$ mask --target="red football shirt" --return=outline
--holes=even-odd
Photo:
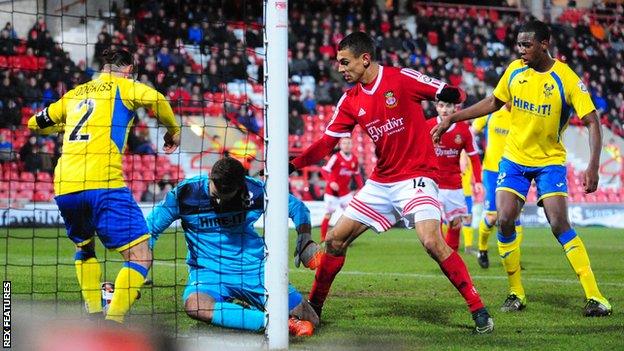
[[[411,69],[380,66],[377,78],[366,86],[358,83],[346,92],[338,102],[334,115],[325,132],[328,135],[338,138],[350,136],[352,130],[358,123],[372,139],[376,147],[375,153],[378,160],[370,179],[382,183],[396,182],[421,176],[432,178],[437,181],[437,161],[421,103],[424,100],[433,100],[446,84]]]
[[[468,125],[464,122],[454,123],[441,137],[439,144],[434,145],[439,167],[439,180],[438,184],[441,189],[462,189],[462,185],[460,163],[460,155],[462,150],[465,150],[469,157],[471,155],[471,161],[478,153],[474,139]],[[427,120],[428,129],[430,130],[440,122],[442,118],[438,117]]]
[[[357,158],[352,154],[348,156],[340,151],[331,156],[326,165],[322,167],[322,173],[326,183],[325,193],[331,195],[340,197],[349,194],[351,190],[349,186],[353,176],[356,176],[356,180],[358,183],[358,187],[361,187],[361,178],[359,178],[359,167]],[[330,188],[330,182],[336,182],[340,188],[337,192]]]

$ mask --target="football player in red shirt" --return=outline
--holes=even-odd
[[[354,196],[350,188],[351,180],[355,179],[358,190],[364,185],[361,173],[359,171],[359,165],[357,157],[352,152],[352,142],[351,138],[341,138],[339,146],[339,151],[332,155],[327,163],[321,168],[322,175],[326,182],[324,200],[326,208],[326,212],[321,225],[321,241],[325,241],[331,217],[339,206],[343,211]]]
[[[443,215],[447,225],[447,231],[445,235],[445,241],[453,250],[458,251],[460,232],[462,225],[462,217],[467,215],[467,206],[462,186],[460,161],[462,149],[470,157],[476,188],[482,191],[481,178],[481,165],[474,139],[467,123],[456,123],[442,136],[438,144],[434,145],[439,168],[439,179],[438,184],[440,189],[439,198],[443,208]],[[430,130],[439,123],[441,119],[456,111],[456,104],[439,101],[435,104],[439,117],[428,119],[427,124]]]
[[[372,37],[362,32],[354,32],[345,37],[339,44],[337,58],[339,71],[347,82],[354,85],[338,100],[335,112],[323,136],[292,161],[291,171],[314,164],[330,153],[341,138],[350,136],[354,127],[359,124],[376,145],[375,153],[378,160],[374,170],[362,189],[356,194],[333,229],[328,232],[326,239],[326,252],[322,255],[309,298],[319,315],[334,278],[344,265],[346,252],[350,243],[369,228],[379,233],[389,230],[399,219],[408,227],[414,228],[424,247],[465,300],[472,315],[477,333],[487,333],[493,331],[493,322],[473,284],[465,264],[459,255],[444,242],[440,232],[441,211],[438,200],[437,171],[437,162],[421,104],[423,100],[440,100],[459,104],[466,98],[463,91],[411,69],[383,66],[375,62],[375,47]]]

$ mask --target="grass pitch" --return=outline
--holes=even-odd
[[[547,229],[526,229],[522,250],[523,279],[528,300],[528,308],[520,313],[504,314],[498,310],[507,293],[507,281],[492,237],[490,251],[491,267],[485,271],[479,267],[474,256],[463,255],[478,289],[495,320],[495,332],[490,335],[478,336],[470,334],[473,323],[461,297],[422,248],[413,231],[396,229],[381,235],[369,232],[360,237],[349,250],[345,266],[336,279],[323,312],[322,324],[313,338],[291,339],[291,348],[317,350],[508,350],[514,349],[567,350],[624,350],[624,258],[624,233],[620,230],[600,228],[580,228],[579,232],[588,249],[593,269],[601,290],[614,306],[614,314],[607,318],[586,318],[581,315],[584,299],[582,290],[562,251],[561,247]],[[4,266],[4,280],[12,281],[13,302],[30,307],[25,313],[84,314],[73,265],[73,246],[62,229],[4,229],[0,229],[0,261]],[[193,321],[184,314],[181,298],[186,280],[185,247],[182,232],[162,235],[156,246],[154,267],[150,274],[155,286],[142,289],[142,298],[134,305],[128,324],[159,325],[171,334],[218,333],[220,329]],[[119,254],[104,250],[98,243],[98,259],[107,261],[102,270],[106,280],[113,281],[121,265]],[[309,290],[313,277],[313,271],[291,268],[290,281],[305,294]],[[291,235],[291,251],[295,241],[293,231]]]

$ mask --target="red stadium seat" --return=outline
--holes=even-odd
[[[52,182],[52,177],[49,173],[45,172],[39,172],[36,176],[36,180],[39,182]]]
[[[22,181],[27,182],[34,182],[35,180],[35,176],[33,173],[29,172],[22,172],[20,178]]]
[[[38,202],[49,202],[52,200],[53,194],[49,192],[45,191],[38,191],[34,194],[33,199],[33,201]]]
[[[33,182],[20,182],[16,184],[17,186],[20,191],[29,190],[34,190],[35,188],[35,183]]]

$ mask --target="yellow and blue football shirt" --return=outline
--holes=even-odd
[[[472,125],[473,129],[478,132],[483,132],[486,140],[486,144],[483,165],[483,170],[498,172],[499,167],[499,163],[503,155],[506,139],[509,132],[511,116],[510,113],[504,106],[499,110],[494,112],[486,116],[481,117],[475,120]]]
[[[546,72],[538,72],[523,64],[519,58],[511,63],[496,86],[493,95],[501,101],[511,103],[511,121],[509,134],[507,139],[503,156],[511,161],[524,166],[538,167],[552,165],[564,165],[566,158],[566,152],[562,139],[562,135],[568,124],[572,107],[580,118],[584,117],[595,109],[587,89],[578,76],[565,64],[556,59],[552,68]]]
[[[147,85],[108,73],[102,73],[95,79],[76,87],[65,94],[61,99],[47,107],[29,120],[28,125],[31,130],[51,131],[55,128],[64,128],[65,132],[64,136],[62,154],[55,169],[55,195],[59,195],[93,189],[108,189],[124,187],[125,183],[123,178],[122,159],[129,129],[136,109],[144,107],[153,111],[160,122],[174,135],[180,130],[170,105],[162,94]]]

